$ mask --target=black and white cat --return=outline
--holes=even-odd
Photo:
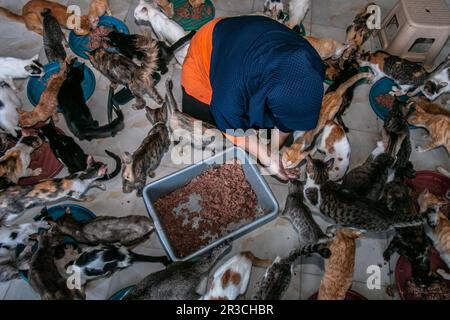
[[[43,73],[43,66],[39,63],[38,59],[38,55],[36,55],[29,59],[21,59],[10,57],[0,57],[0,81],[7,82],[10,87],[14,90],[17,88],[14,85],[13,79],[22,79],[27,78],[31,76],[41,76]]]

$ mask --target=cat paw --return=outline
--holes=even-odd
[[[94,196],[84,196],[80,198],[79,197],[79,201],[86,202],[92,202],[96,199],[95,198]]]
[[[151,172],[148,172],[148,176],[149,178],[153,178],[157,175],[152,171],[149,171]]]
[[[426,151],[426,150],[421,147],[422,146],[418,146],[414,149],[419,153],[422,153]]]
[[[337,230],[338,229],[337,226],[333,225],[329,226],[328,226],[326,230],[326,236],[329,238],[334,238],[336,236]]]
[[[34,176],[38,176],[42,174],[43,170],[42,168],[38,168],[34,170],[32,170],[32,174],[30,175]]]

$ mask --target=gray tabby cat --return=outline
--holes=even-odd
[[[190,300],[199,299],[200,295],[196,293],[196,289],[202,279],[206,277],[218,259],[231,249],[230,245],[225,243],[202,255],[196,260],[177,262],[170,265],[164,270],[151,274],[138,283],[124,298],[124,300]]]
[[[347,191],[337,184],[328,180],[327,170],[333,165],[333,159],[325,163],[320,160],[308,158],[306,170],[307,174],[307,180],[304,193],[307,204],[315,208],[319,209],[321,213],[327,216],[335,221],[337,225],[328,228],[326,233],[331,233],[337,228],[355,228],[362,231],[385,232],[398,228],[414,226],[423,224],[426,220],[424,216],[398,215],[393,213],[379,203],[371,201],[367,199],[358,197],[353,193]],[[310,194],[314,194],[313,198]]]
[[[313,245],[300,247],[291,251],[287,257],[283,258],[277,257],[272,264],[268,268],[263,276],[259,281],[257,285],[258,288],[253,298],[255,300],[280,300],[284,295],[289,287],[292,275],[292,271],[293,265],[297,258],[303,255],[309,255],[315,253],[317,253],[325,258],[329,258],[331,254],[330,250],[327,247],[327,243],[319,243]]]

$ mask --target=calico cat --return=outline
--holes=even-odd
[[[133,109],[137,110],[145,108],[146,104],[143,95],[148,94],[157,104],[161,105],[163,100],[155,88],[155,83],[152,76],[158,69],[158,51],[157,42],[151,39],[146,39],[139,49],[146,54],[141,63],[138,65],[128,58],[118,53],[113,53],[101,48],[90,52],[88,55],[94,67],[111,81],[112,88],[116,89],[119,84],[127,86],[137,100],[133,105]]]
[[[103,164],[94,161],[92,157],[88,157],[88,167],[85,171],[63,178],[58,178],[41,182],[35,185],[25,186],[14,186],[3,190],[0,194],[0,225],[8,224],[13,220],[21,216],[25,210],[31,208],[53,202],[59,201],[68,198],[78,201],[87,201],[92,199],[85,195],[89,189],[95,187],[105,189],[97,180],[101,179],[107,172],[107,167]]]
[[[347,292],[350,288],[352,283],[355,263],[356,244],[355,240],[360,237],[361,233],[360,231],[342,229],[337,231],[336,236],[329,246],[331,252],[331,256],[325,263],[325,272],[321,281],[318,296],[318,300],[344,300]]]
[[[33,57],[29,59],[21,59],[10,57],[0,57],[0,82],[6,82],[15,92],[18,89],[15,87],[13,79],[22,79],[30,77],[39,77],[43,75],[43,68],[42,64],[38,60],[38,54]],[[0,9],[0,15],[1,13],[1,7]]]
[[[254,256],[251,252],[247,251],[248,252],[242,252],[234,256],[224,263],[217,269],[212,278],[207,293],[200,300],[235,300],[246,292],[248,286],[253,265],[263,266],[268,267],[273,261],[266,259],[260,259]]]
[[[401,215],[395,215],[386,208],[377,203],[364,198],[359,198],[353,193],[347,191],[334,182],[328,180],[327,172],[333,165],[333,159],[326,163],[317,159],[312,159],[308,157],[306,169],[307,175],[307,181],[304,189],[304,193],[306,204],[318,210],[323,214],[332,219],[336,222],[336,226],[330,226],[327,230],[327,234],[338,227],[347,228],[354,228],[362,231],[373,232],[386,232],[396,228],[400,228],[421,225],[426,220],[421,216],[417,217],[409,215],[405,216]]]
[[[364,163],[351,170],[343,177],[342,187],[362,198],[366,198],[372,201],[377,201],[381,196],[384,187],[388,178],[388,171],[390,167],[394,162],[394,159],[384,152],[384,147],[382,142],[378,142],[377,147],[368,157]]]
[[[271,265],[267,268],[265,273],[261,279],[257,282],[257,290],[252,300],[281,300],[288,288],[291,281],[293,265],[297,258],[303,255],[308,255],[316,253],[325,258],[329,258],[331,253],[327,246],[327,243],[317,243],[317,244],[300,247],[291,251],[287,257],[282,258],[278,256]]]
[[[391,94],[399,96],[404,95],[415,90],[419,87],[423,85],[425,81],[429,78],[430,74],[420,63],[407,60],[387,53],[383,51],[377,51],[375,52],[362,54],[358,60],[361,67],[367,66],[371,68],[375,75],[375,81],[385,77],[392,79],[398,86],[393,86],[392,89]]]
[[[196,292],[197,287],[203,278],[207,276],[210,271],[217,261],[228,252],[231,248],[227,242],[218,246],[210,251],[203,254],[198,259],[180,262],[176,262],[170,265],[164,270],[153,273],[146,277],[127,293],[123,300],[194,300],[200,297]]]
[[[108,0],[91,0],[91,2],[89,8],[88,17],[89,23],[92,29],[96,28],[100,19],[98,18],[106,14],[111,17],[112,13],[108,2]]]
[[[101,245],[98,246],[81,249],[81,252],[76,259],[66,264],[65,269],[66,269],[70,266],[75,266],[80,270],[81,280],[81,285],[83,286],[90,281],[111,276],[115,272],[127,268],[138,262],[160,263],[166,266],[170,264],[170,259],[164,256],[158,257],[145,256],[133,252],[127,249],[126,247],[117,245]]]
[[[86,36],[89,32],[89,25],[87,16],[81,16],[79,25],[73,21],[73,12],[67,7],[61,4],[55,2],[44,0],[30,0],[22,7],[22,15],[16,14],[5,8],[0,7],[0,16],[3,16],[15,22],[24,24],[28,30],[35,32],[41,36],[43,32],[43,19],[40,14],[45,9],[50,9],[61,26],[61,27],[73,30],[78,36]]]
[[[54,262],[55,250],[58,245],[62,244],[64,240],[63,235],[51,229],[40,234],[38,241],[39,245],[30,262],[29,277],[29,282],[31,286],[40,296],[42,300],[84,300],[85,296],[84,293],[77,289],[69,289],[67,285],[66,279],[61,276]]]
[[[340,109],[344,101],[343,97],[346,92],[361,80],[366,78],[371,79],[373,75],[369,72],[360,73],[352,77],[342,84],[334,91],[327,93],[323,99],[320,113],[318,123],[315,129],[308,131],[294,142],[290,147],[283,150],[282,161],[284,168],[291,169],[296,167],[303,162],[310,153],[313,148],[314,141],[319,133],[321,133],[329,120],[333,120]]]
[[[283,212],[281,214],[282,217],[287,219],[291,222],[299,237],[299,242],[301,247],[316,243],[325,236],[321,229],[315,221],[312,216],[310,209],[303,203],[304,199],[303,194],[303,183],[297,180],[293,180],[289,182],[289,192]]]
[[[0,185],[11,183],[16,185],[20,178],[30,176],[39,176],[43,170],[40,168],[33,170],[28,168],[31,162],[31,154],[42,145],[42,140],[35,136],[22,136],[18,143],[12,148],[7,151],[4,156],[0,158]]]
[[[18,245],[26,245],[30,243],[30,236],[37,234],[41,229],[48,229],[49,227],[48,223],[44,221],[37,221],[39,222],[27,223],[10,226],[0,226],[0,256],[2,256],[2,250],[6,250],[8,251],[15,250]]]
[[[431,142],[424,146],[417,146],[416,149],[420,153],[429,151],[442,146],[446,148],[448,153],[450,150],[450,117],[443,115],[437,114],[437,115],[428,113],[424,111],[421,107],[416,104],[415,106],[415,110],[408,119],[409,123],[419,127],[425,128],[430,134],[431,138]]]
[[[19,98],[12,88],[5,82],[0,81],[0,129],[3,130],[14,137],[17,137],[17,132],[20,131],[19,124],[19,115],[17,111],[18,108],[21,108],[22,104]]]
[[[99,126],[97,121],[94,120],[88,106],[86,105],[81,84],[84,79],[84,73],[85,65],[75,66],[75,60],[71,60],[68,68],[67,77],[61,87],[57,96],[58,103],[61,109],[69,129],[79,140],[88,140],[105,138],[114,136],[124,128],[123,117],[123,113],[119,110],[114,109],[118,117],[107,125]]]
[[[329,59],[330,58],[335,60],[339,58],[349,46],[338,42],[334,39],[328,38],[319,39],[315,37],[311,36],[305,36],[305,38],[314,48],[318,53],[323,60]]]
[[[440,211],[438,211],[437,214],[433,213],[430,215],[434,217],[433,218],[432,227],[427,226],[425,230],[427,235],[432,241],[436,249],[439,253],[442,260],[446,263],[447,267],[450,267],[450,222],[448,218]],[[449,276],[447,280],[450,280]],[[440,272],[441,276],[443,274]]]
[[[154,230],[154,225],[152,221],[149,217],[132,215],[131,216],[117,217],[100,216],[86,221],[79,222],[73,218],[70,208],[67,208],[65,213],[61,218],[56,221],[51,221],[46,208],[44,207],[39,218],[43,219],[56,227],[60,232],[73,238],[79,243],[83,243],[93,245],[106,245],[118,243],[124,246],[131,247],[141,243],[148,239]]]
[[[58,61],[63,64],[67,56],[66,52],[64,48],[63,43],[68,47],[68,43],[62,30],[57,20],[52,15],[51,10],[46,8],[41,13],[43,20],[43,38],[45,53],[47,57],[48,62]]]
[[[57,98],[61,88],[66,79],[67,75],[67,63],[61,63],[61,67],[59,72],[48,79],[45,90],[43,92],[40,97],[39,102],[33,110],[28,112],[21,109],[17,110],[20,116],[19,123],[20,127],[31,127],[35,125],[39,122],[45,122],[50,118],[54,118],[56,122],[58,119],[57,113],[57,109],[58,103]],[[70,61],[70,57],[67,61]]]
[[[161,107],[155,110],[146,107],[146,116],[153,126],[140,146],[133,154],[125,153],[123,157],[123,170],[122,174],[123,182],[123,193],[130,193],[135,189],[138,197],[142,197],[142,193],[146,183],[147,177],[155,177],[154,171],[158,168],[165,153],[169,150],[170,144],[170,134],[167,122],[168,118],[167,104],[171,104],[166,96],[167,102]]]

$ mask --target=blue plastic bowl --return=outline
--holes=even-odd
[[[94,218],[97,216],[93,212],[86,208],[79,205],[71,204],[64,205],[59,205],[48,208],[48,212],[54,222],[59,219],[64,215],[67,208],[70,208],[74,219],[79,222],[89,220]],[[28,283],[28,270],[20,270],[19,274],[22,279]],[[64,239],[64,243],[73,243],[78,244],[73,238],[66,236]],[[22,244],[16,247],[16,256],[18,256],[25,248]],[[33,247],[33,251],[37,251],[37,244]]]
[[[369,96],[369,100],[371,107],[377,116],[384,121],[390,109],[380,104],[376,101],[376,97],[388,94],[392,91],[392,87],[396,85],[394,81],[386,77],[384,77],[373,84],[370,91]],[[406,95],[398,97],[402,101],[406,102],[410,98]],[[409,129],[417,129],[417,127],[413,125],[409,125]]]
[[[111,296],[108,300],[118,301],[119,300],[123,300],[123,299],[129,291],[135,287],[136,286],[131,286],[124,288],[120,290]]]
[[[44,74],[41,78],[37,77],[30,77],[27,86],[27,96],[31,104],[35,107],[39,102],[40,98],[43,92],[46,88],[46,83],[49,78],[60,71],[60,66],[59,62],[53,62],[44,66]],[[81,85],[83,90],[85,100],[87,101],[93,94],[96,86],[96,82],[95,75],[89,67],[85,66],[84,80]],[[77,61],[74,66],[77,66],[82,63]],[[58,106],[58,112],[61,112],[60,108]]]
[[[89,59],[89,57],[85,52],[90,50],[88,46],[90,39],[89,35],[83,36],[77,36],[72,30],[69,35],[69,45],[71,49],[74,53],[80,57],[85,59]],[[114,17],[110,16],[102,16],[99,20],[99,26],[102,26],[112,30],[115,28],[120,32],[126,34],[130,33],[128,28],[125,23],[118,19]]]

